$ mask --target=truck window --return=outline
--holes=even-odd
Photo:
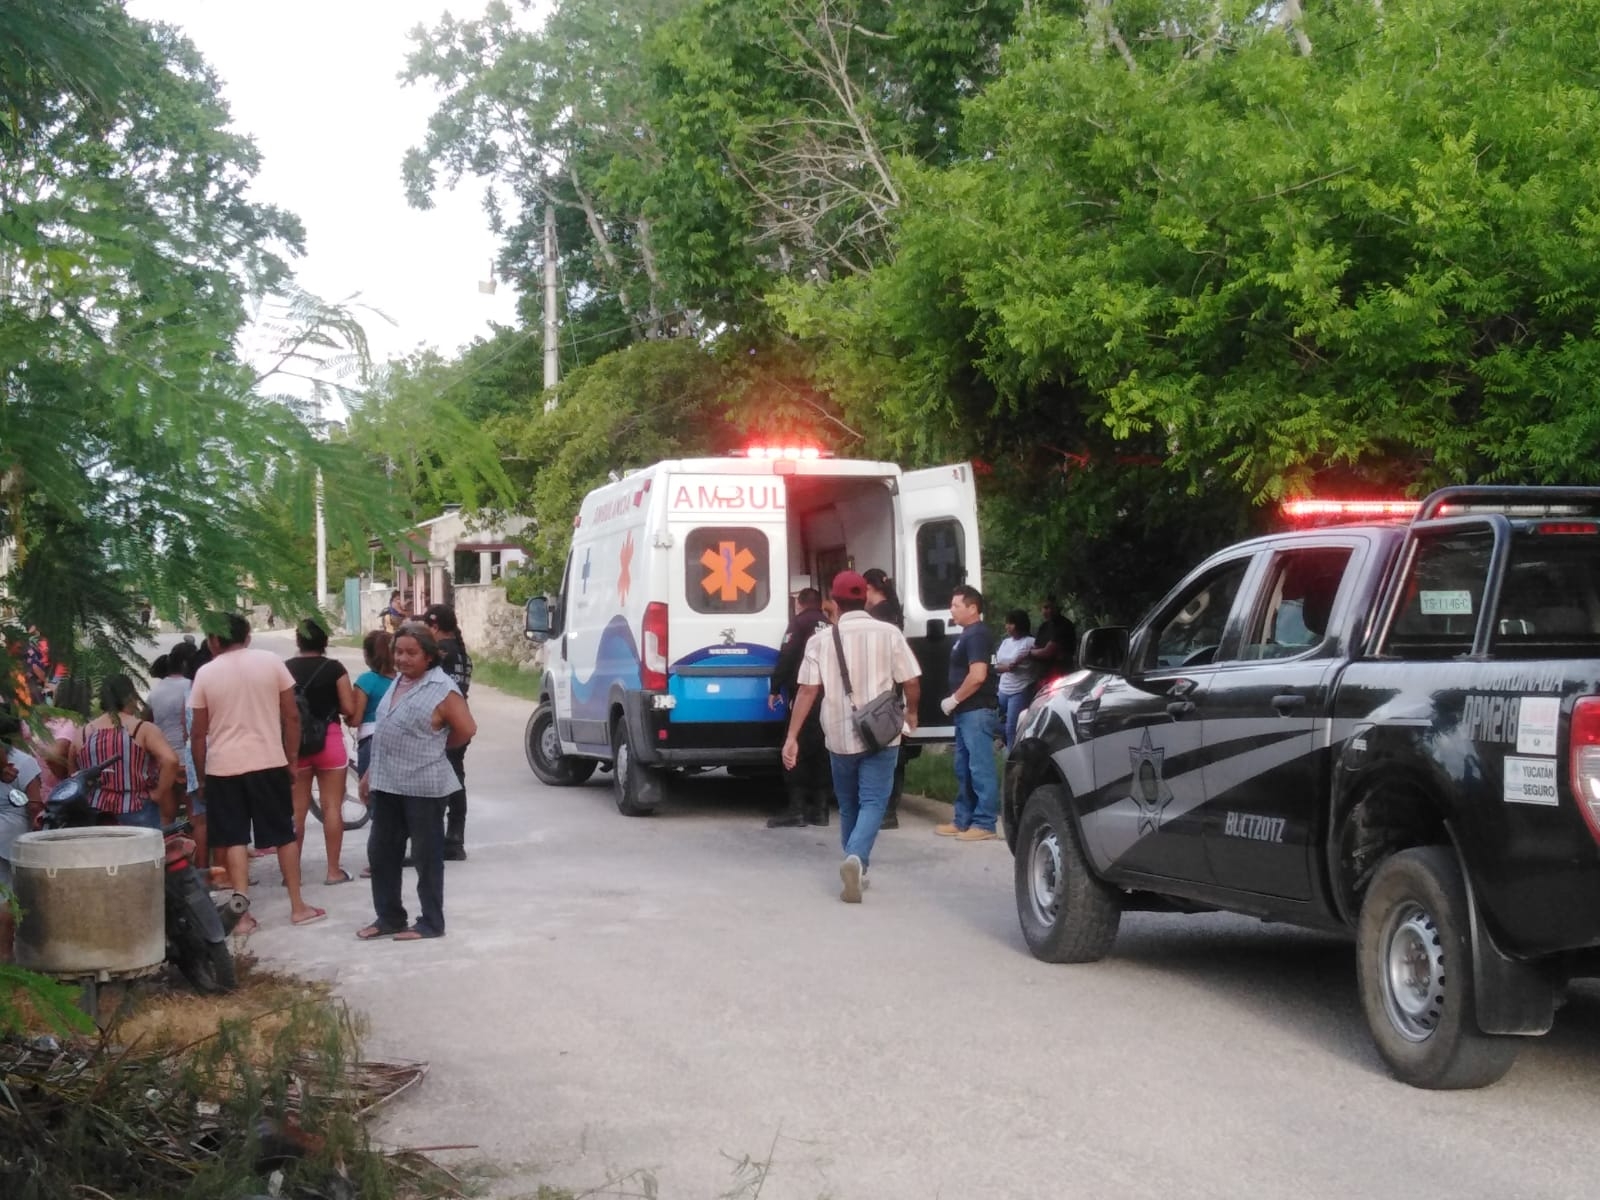
[[[1568,657],[1592,657],[1600,647],[1600,537],[1590,534],[1555,534],[1519,533],[1514,536],[1491,637],[1491,651],[1497,658]]]
[[[1472,653],[1493,544],[1493,532],[1485,528],[1419,536],[1402,589],[1400,604],[1379,654],[1406,660],[1444,660]]]
[[[770,597],[770,556],[768,538],[761,530],[747,527],[703,527],[692,529],[684,539],[686,592],[689,605],[696,612],[712,614],[756,613],[766,610]]]
[[[961,523],[953,518],[928,522],[918,527],[916,534],[916,552],[918,593],[922,608],[937,611],[947,607],[956,588],[965,582],[964,533]]]
[[[1325,638],[1333,606],[1353,551],[1346,547],[1319,547],[1286,551],[1277,556],[1271,566],[1263,594],[1265,600],[1254,619],[1240,654],[1243,659],[1281,658],[1303,654],[1321,644]]]
[[[1248,556],[1228,563],[1211,572],[1189,588],[1160,617],[1145,654],[1144,669],[1200,665],[1213,662],[1223,639],[1228,619],[1251,560]]]

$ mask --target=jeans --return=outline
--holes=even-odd
[[[899,746],[894,746],[879,751],[845,755],[829,752],[834,790],[839,804],[841,843],[844,854],[858,856],[864,871],[869,864],[871,850],[884,818],[899,756]]]
[[[993,741],[996,731],[996,711],[986,706],[977,710],[957,713],[954,718],[955,731],[954,762],[958,791],[954,807],[953,823],[959,829],[975,827],[994,832],[997,824],[998,781],[995,770]]]
[[[1003,694],[999,697],[1000,707],[1004,722],[1003,740],[1007,751],[1013,746],[1015,740],[1018,720],[1022,712],[1027,706],[1032,694],[1031,689],[1024,688],[1014,693]]]
[[[387,931],[396,932],[407,926],[407,914],[402,897],[402,863],[409,837],[418,873],[417,891],[421,914],[416,924],[420,932],[444,934],[443,895],[443,826],[446,797],[416,797],[374,790],[371,796],[372,813],[368,850],[376,925]]]
[[[160,831],[163,827],[160,810],[154,801],[148,801],[140,808],[117,816],[115,820],[116,825],[148,828]]]

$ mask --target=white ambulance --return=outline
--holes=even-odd
[[[768,708],[769,681],[798,591],[809,586],[825,592],[835,572],[880,567],[896,581],[905,616],[905,631],[923,667],[919,741],[950,740],[954,730],[941,712],[951,646],[948,607],[955,586],[981,586],[975,490],[969,463],[907,472],[892,463],[830,459],[812,449],[756,446],[741,456],[660,462],[591,492],[580,505],[560,595],[528,602],[527,633],[546,642],[542,697],[526,728],[526,752],[532,770],[545,783],[570,786],[587,780],[598,765],[611,767],[617,805],[625,815],[647,815],[660,803],[665,775],[686,768],[776,768],[789,713]]]

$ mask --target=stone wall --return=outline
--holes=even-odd
[[[525,669],[536,670],[542,662],[541,648],[524,636],[524,612],[520,607],[507,603],[503,585],[458,585],[453,594],[454,604],[467,648],[474,658],[489,658],[517,664]]]

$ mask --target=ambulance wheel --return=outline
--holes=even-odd
[[[547,701],[539,704],[530,717],[525,730],[525,752],[530,768],[542,782],[552,786],[575,786],[583,783],[592,775],[596,766],[595,760],[563,755],[557,735],[551,704]]]
[[[613,726],[612,736],[613,758],[613,790],[619,812],[627,816],[647,816],[653,814],[660,801],[662,784],[659,772],[636,762],[627,732],[625,717],[618,716]]]
[[[1357,970],[1362,1007],[1378,1051],[1397,1079],[1417,1087],[1433,1089],[1477,1088],[1496,1082],[1511,1068],[1519,1047],[1516,1039],[1485,1034],[1477,1027],[1466,886],[1458,862],[1448,847],[1426,846],[1395,853],[1378,868],[1362,902],[1357,929]]]
[[[1079,963],[1096,961],[1108,954],[1120,926],[1121,904],[1117,891],[1092,875],[1067,807],[1067,794],[1059,784],[1038,787],[1026,797],[1018,829],[1014,864],[1016,903],[1022,932],[1031,952],[1044,962]]]

